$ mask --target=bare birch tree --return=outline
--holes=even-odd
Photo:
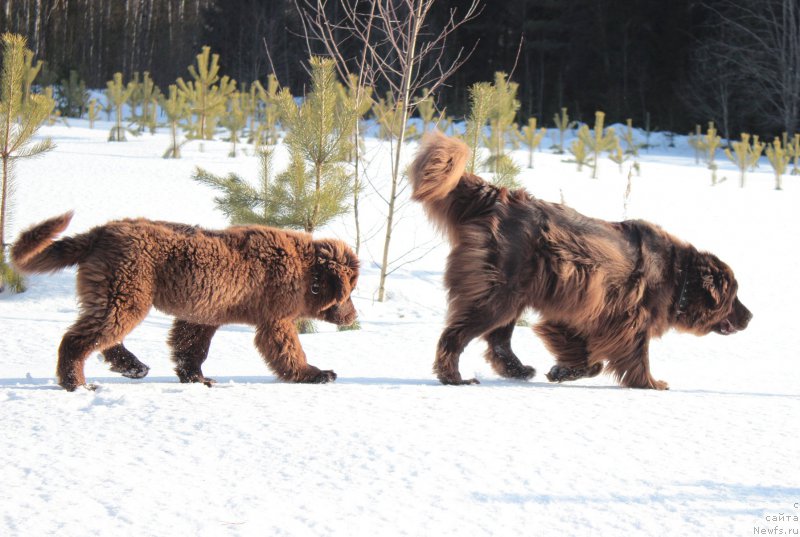
[[[390,192],[384,198],[387,204],[386,225],[377,300],[383,302],[385,297],[392,234],[396,225],[395,214],[401,189],[401,164],[406,135],[406,125],[417,104],[414,95],[422,94],[423,87],[434,93],[469,57],[462,47],[451,56],[445,48],[446,39],[459,27],[479,14],[480,0],[472,0],[462,14],[453,9],[440,28],[431,28],[427,21],[435,0],[375,0],[368,2],[353,0],[337,0],[334,10],[327,9],[328,0],[295,0],[305,22],[309,40],[320,42],[337,63],[343,76],[353,71],[359,74],[358,80],[368,86],[385,88],[393,97],[396,104],[400,123],[396,136],[391,139],[392,149]],[[354,47],[361,53],[353,58],[345,53]]]

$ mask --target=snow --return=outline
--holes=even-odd
[[[415,204],[403,203],[390,258],[408,260],[389,277],[387,302],[375,302],[383,237],[384,203],[371,185],[363,193],[363,271],[355,297],[363,330],[342,333],[321,324],[319,333],[300,336],[311,364],[336,371],[340,378],[331,385],[293,385],[276,382],[252,346],[253,329],[237,325],[224,327],[216,334],[203,372],[219,381],[215,387],[180,384],[172,371],[165,339],[171,319],[155,310],[126,340],[126,345],[152,368],[148,378],[133,381],[111,373],[97,356],[86,362],[87,379],[100,385],[97,391],[65,392],[54,383],[55,353],[62,334],[75,317],[74,270],[30,278],[27,293],[0,296],[0,535],[409,535],[752,535],[764,530],[800,534],[800,440],[800,375],[795,305],[800,302],[797,243],[799,178],[785,176],[783,192],[776,192],[766,158],[741,190],[736,169],[719,154],[721,185],[710,187],[710,176],[680,135],[671,149],[662,135],[653,135],[656,146],[641,156],[642,177],[633,177],[627,218],[646,218],[728,262],[736,272],[742,300],[756,315],[748,330],[736,335],[698,337],[670,333],[650,346],[654,377],[670,382],[668,393],[622,389],[607,375],[560,386],[543,379],[554,361],[529,328],[518,327],[512,340],[516,353],[539,372],[530,383],[497,378],[483,358],[484,343],[472,342],[461,359],[461,374],[480,378],[478,386],[441,386],[430,370],[446,307],[441,275],[448,250]],[[214,191],[189,179],[194,166],[256,178],[255,157],[228,158],[226,142],[188,143],[180,160],[160,159],[169,142],[165,132],[133,138],[128,143],[106,143],[109,123],[99,122],[93,130],[76,120],[40,130],[55,140],[58,148],[37,160],[19,163],[11,237],[33,223],[68,210],[77,212],[67,233],[79,232],[114,218],[143,216],[220,228],[227,223],[213,205]],[[547,150],[536,153],[534,170],[523,169],[522,182],[536,197],[568,203],[590,216],[621,220],[627,175],[605,158],[597,181]],[[371,184],[385,193],[390,148],[372,138],[367,143]],[[348,215],[316,234],[354,241],[354,227]],[[523,166],[528,158],[523,149],[515,155]]]

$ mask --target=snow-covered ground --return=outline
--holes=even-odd
[[[62,334],[75,317],[74,270],[30,278],[27,293],[0,297],[0,535],[205,535],[471,536],[476,535],[709,535],[800,534],[800,331],[797,326],[800,210],[800,177],[785,177],[783,192],[776,192],[766,159],[740,190],[737,172],[718,155],[724,183],[710,188],[710,172],[697,164],[683,137],[671,149],[657,136],[657,146],[641,156],[642,177],[634,177],[627,217],[649,219],[699,247],[713,251],[736,270],[742,300],[756,315],[748,330],[731,337],[669,334],[651,345],[653,375],[670,383],[670,392],[623,390],[608,376],[553,386],[543,377],[554,361],[529,328],[517,328],[512,342],[518,355],[540,372],[530,383],[500,380],[482,358],[483,342],[471,343],[461,360],[461,373],[481,379],[478,386],[441,387],[430,370],[446,307],[441,277],[448,248],[433,231],[418,206],[404,203],[391,257],[409,261],[390,276],[388,301],[375,302],[385,206],[371,185],[363,194],[363,273],[355,296],[363,330],[339,333],[327,326],[300,338],[312,364],[337,371],[339,379],[330,385],[291,385],[276,382],[252,346],[253,330],[243,326],[225,326],[215,337],[204,372],[220,381],[214,388],[180,384],[173,373],[165,341],[171,319],[155,311],[126,339],[126,345],[152,368],[149,377],[134,382],[111,373],[98,358],[90,358],[85,371],[98,390],[67,393],[54,384],[55,353]],[[194,166],[256,178],[255,157],[228,158],[226,142],[189,143],[181,160],[160,159],[168,143],[166,134],[145,135],[125,143],[106,143],[108,123],[89,130],[83,121],[41,129],[58,147],[37,161],[19,163],[11,237],[34,222],[70,209],[77,212],[68,233],[81,231],[114,218],[142,216],[217,227],[227,224],[212,202],[215,192],[189,179]],[[606,159],[598,181],[547,151],[536,153],[536,170],[523,170],[522,182],[536,197],[568,203],[591,216],[621,220],[626,176]],[[388,146],[369,139],[370,180],[380,191],[387,181]],[[318,233],[354,241],[354,227],[348,215]]]

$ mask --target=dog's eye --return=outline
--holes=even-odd
[[[320,287],[319,283],[315,282],[311,285],[311,291],[313,295],[318,295],[320,291]]]

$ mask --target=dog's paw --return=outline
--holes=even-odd
[[[529,380],[535,376],[536,372],[535,368],[528,366],[524,365],[516,369],[510,371],[505,377],[512,379],[525,380]]]
[[[181,383],[202,383],[208,387],[212,387],[217,382],[212,378],[206,377],[200,372],[189,373],[184,371],[178,371],[177,373]]]
[[[653,382],[653,389],[661,391],[664,390],[669,390],[669,386],[667,382],[660,380],[656,380],[654,381]]]
[[[127,378],[135,379],[139,379],[143,378],[148,375],[150,368],[146,365],[141,363],[134,366],[123,368],[124,367],[111,366],[110,371],[118,373]]]
[[[546,375],[546,378],[551,382],[562,383],[560,382],[575,380],[583,376],[584,368],[578,368],[576,369],[558,365],[554,365]]]
[[[317,370],[317,371],[307,376],[298,382],[308,383],[321,384],[332,382],[336,380],[337,376],[335,372],[331,370]]]
[[[481,384],[476,378],[467,379],[463,379],[459,376],[455,378],[439,376],[438,378],[442,385],[466,385]]]

